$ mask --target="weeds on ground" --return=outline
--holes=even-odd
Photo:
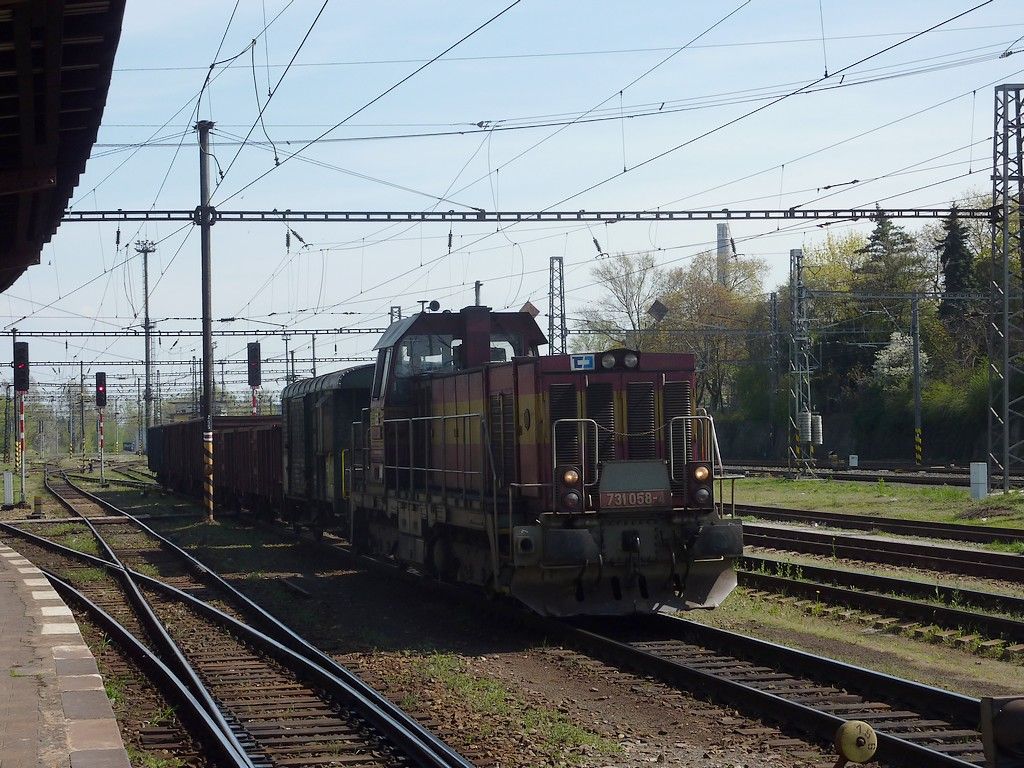
[[[619,744],[573,724],[562,714],[551,709],[531,706],[520,699],[500,681],[490,678],[476,676],[469,671],[464,660],[454,654],[434,653],[415,664],[419,674],[442,683],[449,691],[455,694],[474,711],[512,721],[515,730],[536,735],[540,750],[564,752],[586,746],[603,754],[612,754],[620,752]],[[573,759],[574,755],[562,755],[566,759]]]
[[[114,703],[125,702],[126,691],[128,678],[121,676],[107,676],[104,680],[104,689],[108,699]]]
[[[131,765],[135,768],[181,768],[186,765],[185,761],[179,758],[168,755],[162,755],[150,752],[144,751],[133,745],[127,745],[126,748]]]
[[[94,567],[79,568],[73,572],[74,581],[82,583],[91,583],[100,581],[106,578],[106,573],[102,568]]]

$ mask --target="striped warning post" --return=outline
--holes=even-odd
[[[213,435],[213,431],[203,431],[204,482],[204,507],[208,522],[213,522],[214,518],[214,492]]]
[[[915,428],[915,462],[917,465],[921,465],[923,460],[923,451],[922,432],[921,428]]]

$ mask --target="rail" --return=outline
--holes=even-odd
[[[156,615],[151,605],[116,554],[88,517],[82,515],[82,520],[106,553],[108,560],[121,570],[115,574],[122,586],[129,602],[157,646],[221,730],[243,763],[253,768],[253,763],[231,728],[213,697],[166,628]],[[73,514],[80,514],[70,501],[53,488],[49,477],[44,468],[44,487],[52,494]],[[62,471],[59,477],[71,488],[86,497],[92,496],[71,483]]]
[[[315,675],[332,696],[350,702],[354,709],[414,759],[417,765],[433,768],[472,768],[464,758],[362,680],[311,644],[194,557],[138,519],[107,501],[68,482],[69,486],[88,500],[113,513],[125,518],[169,551],[183,559],[200,580],[204,580],[227,593],[231,599],[271,631],[265,634],[242,624],[252,640],[270,648],[279,646],[285,650],[273,652],[299,657],[299,662]],[[75,551],[28,532],[0,523],[0,527],[34,540],[47,548],[69,552],[74,556],[115,572],[121,571],[132,582],[139,581],[167,592],[167,586],[127,567],[115,558],[110,560]],[[99,533],[94,531],[99,541],[104,542]]]
[[[244,768],[249,764],[238,756],[230,742],[181,680],[149,649],[108,613],[67,582],[45,569],[41,569],[55,590],[67,601],[81,606],[93,621],[121,648],[122,652],[133,658],[154,682],[158,682],[161,690],[167,692],[177,702],[176,715],[191,726],[193,733],[199,734],[199,740],[218,758],[216,763],[237,768]]]

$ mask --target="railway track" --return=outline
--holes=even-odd
[[[581,622],[563,625],[562,640],[610,662],[713,697],[777,722],[782,721],[826,741],[845,720],[865,720],[877,731],[879,746],[877,759],[884,764],[901,764],[924,768],[981,765],[985,759],[977,726],[980,714],[979,700],[682,619],[656,615],[627,623]]]
[[[799,565],[786,561],[748,555],[743,558],[739,579],[742,586],[767,592],[788,594],[819,603],[838,605],[874,612],[891,618],[882,620],[885,625],[907,630],[924,625],[932,625],[950,630],[973,630],[997,642],[1003,638],[1014,648],[1024,651],[1024,598],[988,592],[954,588],[922,582],[826,567]]]
[[[876,482],[882,479],[886,482],[925,485],[968,487],[970,483],[969,476],[966,472],[950,468],[909,467],[897,469],[872,469],[868,468],[846,469],[835,469],[828,467],[817,467],[812,470],[816,476],[835,480],[865,482]],[[784,466],[773,466],[755,462],[751,464],[734,463],[725,467],[726,471],[746,474],[775,477],[792,476],[796,470]],[[1002,476],[993,476],[994,481]],[[1013,478],[1016,482],[1021,478]]]
[[[822,741],[829,741],[840,723],[850,719],[864,719],[879,731],[879,757],[884,763],[920,766],[975,766],[983,761],[977,726],[979,706],[978,700],[689,622],[665,617],[651,617],[631,624],[553,621],[517,613],[518,619],[599,658],[701,694],[711,693],[719,700],[774,721],[781,721]],[[126,563],[158,569],[163,583],[138,575],[145,589],[175,595],[173,582],[186,591],[202,588],[190,581],[194,576],[171,569],[179,559],[166,559],[159,548],[138,539],[140,527],[128,521],[123,540],[118,530],[125,524],[108,521],[101,525],[104,535],[118,542]],[[393,568],[372,560],[374,566],[402,578]],[[504,605],[488,609],[502,612],[504,621],[509,619]],[[433,584],[435,588],[461,590],[454,586]],[[151,541],[161,540],[153,533]]]
[[[318,652],[184,553],[141,524],[59,476],[48,479],[48,487],[68,509],[82,515],[78,530],[71,523],[26,522],[20,527],[2,525],[3,530],[20,538],[18,544],[73,601],[86,602],[123,628],[118,637],[133,638],[170,667],[226,739],[233,765],[262,766],[338,765],[353,766],[466,766],[471,764],[345,669]],[[74,551],[46,538],[47,531],[65,536],[91,532],[98,554]],[[260,625],[259,630],[246,621],[246,617]]]
[[[736,513],[743,516],[751,516],[765,520],[809,523],[847,529],[874,531],[935,539],[985,543],[1024,541],[1024,528],[1004,528],[964,524],[921,521],[888,517],[794,509],[748,504],[736,504]]]
[[[492,602],[482,606],[476,593],[456,585],[427,582],[433,588],[477,611],[486,611],[495,621],[512,622],[534,629],[550,639],[612,665],[656,679],[681,690],[736,707],[745,714],[761,718],[821,743],[830,743],[839,725],[852,719],[863,720],[874,726],[879,737],[878,764],[936,768],[983,765],[984,756],[978,728],[980,700],[683,619],[659,615],[620,620],[597,619],[573,620],[548,619],[513,608]],[[325,544],[395,580],[423,583],[422,579],[377,560],[356,555],[337,543]]]
[[[903,541],[879,536],[832,533],[768,524],[744,523],[744,540],[746,545],[773,550],[779,550],[903,566],[911,566],[928,570],[1016,582],[1024,581],[1024,555],[1013,554],[961,547],[944,546],[930,543]]]

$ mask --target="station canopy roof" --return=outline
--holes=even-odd
[[[39,263],[42,248],[52,237],[95,143],[110,84],[112,68],[121,30],[125,0],[0,0],[0,291],[8,289],[28,267]]]

